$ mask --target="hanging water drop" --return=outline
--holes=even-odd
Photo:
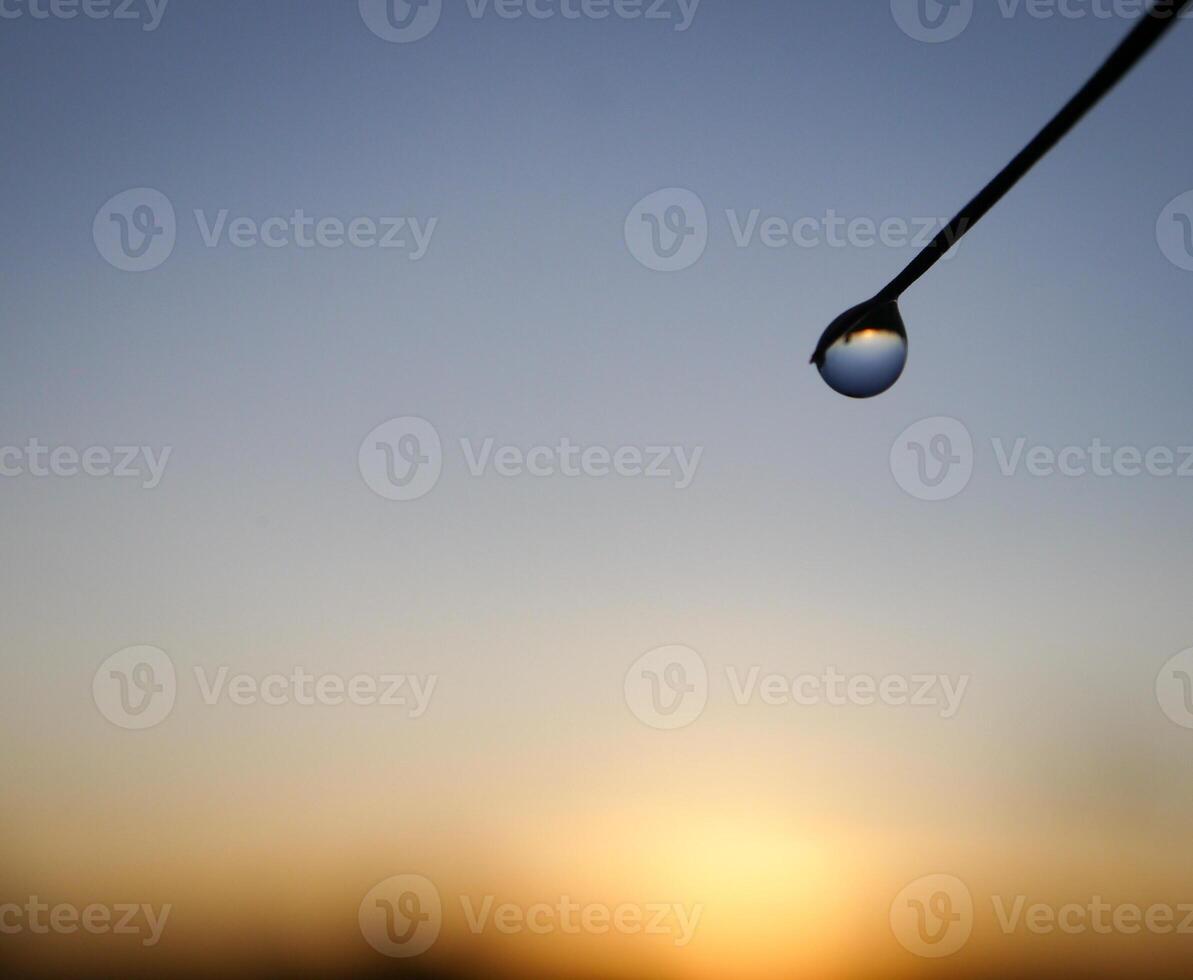
[[[812,358],[824,380],[838,393],[854,398],[871,398],[888,390],[901,377],[907,358],[907,336],[897,304],[899,298],[946,254],[995,205],[1130,71],[1180,18],[1186,9],[1193,9],[1193,0],[1152,0],[1145,15],[1086,84],[1035,137],[913,260],[896,278],[873,299],[842,314],[826,330]]]
[[[906,365],[908,350],[907,335],[897,303],[872,301],[849,310],[830,325],[812,359],[826,383],[838,393],[856,399],[872,398],[890,389],[899,379]]]

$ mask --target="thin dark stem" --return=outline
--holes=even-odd
[[[965,234],[1121,80],[1177,20],[1180,14],[1193,0],[1156,0],[1143,19],[1083,88],[1008,165],[957,216],[930,244],[923,249],[903,272],[878,294],[878,300],[895,300],[930,269]]]

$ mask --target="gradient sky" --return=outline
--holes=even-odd
[[[911,878],[947,870],[983,892],[1192,902],[1187,824],[1193,736],[1161,713],[1153,690],[1160,665],[1193,642],[1188,586],[1189,480],[1002,477],[990,443],[1193,447],[1191,275],[1157,247],[1156,217],[1193,183],[1193,130],[1181,112],[1193,27],[1185,24],[903,301],[913,351],[904,379],[879,401],[855,404],[830,393],[806,362],[824,325],[890,280],[914,248],[736,248],[726,215],[948,218],[1041,126],[1130,28],[1122,19],[1040,20],[982,3],[959,39],[926,45],[899,31],[887,2],[703,0],[687,32],[666,21],[475,18],[451,0],[433,34],[411,45],[380,41],[348,1],[172,0],[156,32],[115,21],[0,20],[5,221],[0,226],[0,446],[173,446],[165,479],[152,491],[117,479],[0,478],[4,654],[0,670],[3,895],[174,902],[176,927],[153,964],[208,942],[370,952],[355,933],[356,902],[377,879],[412,870],[474,892],[703,901],[707,924],[689,951],[593,944],[590,963],[612,975],[648,960],[664,976],[760,975],[801,967],[825,976],[910,974],[922,967],[893,942],[885,920],[892,896]],[[92,673],[109,654],[137,643],[164,648],[180,669],[433,672],[441,678],[431,711],[417,722],[360,710],[205,707],[190,683],[166,724],[137,734],[106,723],[91,700]],[[735,707],[723,677],[726,664],[776,671],[970,674],[968,701],[954,720],[899,709]],[[458,441],[703,448],[699,473],[689,490],[655,480],[470,477]],[[264,219],[299,209],[313,216],[438,218],[425,258],[374,250],[204,248],[193,210]],[[709,711],[688,730],[665,734],[638,723],[621,697],[627,667],[666,643],[697,649],[713,673]],[[448,448],[439,486],[418,502],[383,501],[360,479],[357,450],[371,428],[400,415],[431,420]],[[887,457],[904,428],[931,415],[961,419],[979,447],[971,486],[949,502],[916,501],[893,481]],[[666,275],[640,266],[622,240],[626,215],[642,197],[671,186],[695,191],[709,211],[709,248],[693,268]],[[178,247],[152,273],[120,273],[97,254],[91,222],[112,195],[144,185],[166,193],[178,213]],[[1069,955],[1105,965],[1129,942],[1015,943],[992,933],[966,951],[964,965]],[[580,947],[554,942],[458,949],[508,965],[575,958]],[[23,969],[83,947],[21,945]],[[1150,953],[1188,955],[1189,936]]]

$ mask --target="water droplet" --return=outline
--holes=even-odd
[[[870,301],[848,311],[836,320],[824,334],[813,360],[826,383],[837,392],[848,397],[862,399],[874,397],[888,390],[898,381],[906,365],[908,346],[906,331],[896,302]]]

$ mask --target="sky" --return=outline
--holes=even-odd
[[[383,3],[215,0],[99,5],[0,2],[0,156],[7,213],[0,230],[0,606],[1,969],[28,976],[106,968],[157,976],[197,969],[580,977],[954,976],[1186,963],[1193,936],[1157,928],[1034,932],[1007,908],[1193,904],[1186,820],[1193,793],[1193,663],[1186,548],[1193,532],[1189,301],[1193,284],[1193,133],[1178,110],[1193,27],[1184,23],[902,301],[911,355],[900,383],[872,402],[841,399],[807,363],[822,329],[842,311],[876,292],[1055,112],[1132,26],[1129,3],[927,5],[927,22],[904,1],[661,0],[654,6],[449,0],[387,14]],[[34,928],[29,904],[171,907],[160,934]],[[669,931],[561,922],[566,903],[664,910]],[[422,953],[378,930],[386,906],[441,928]],[[918,942],[903,889],[948,936]]]

